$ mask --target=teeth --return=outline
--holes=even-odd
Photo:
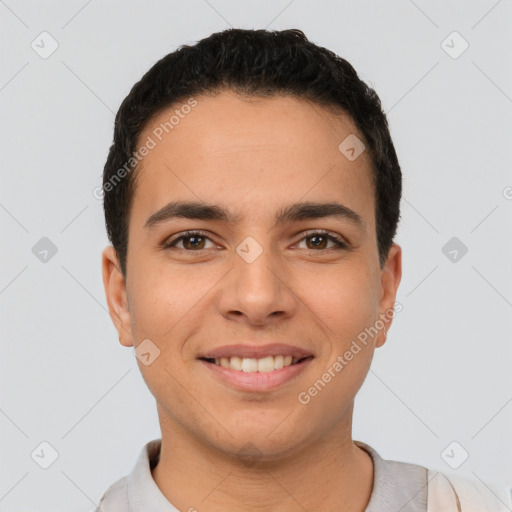
[[[242,370],[242,364],[243,360],[240,358],[235,356],[236,357],[229,358],[229,367],[234,370]]]
[[[270,356],[264,358],[256,360],[257,362],[257,371],[260,372],[269,372],[274,370],[275,366],[274,357]]]
[[[258,359],[244,358],[242,360],[242,371],[247,372],[254,372],[258,370]]]
[[[260,359],[252,358],[243,358],[236,356],[229,358],[224,357],[215,359],[215,364],[223,367],[246,372],[270,372],[274,370],[278,370],[296,363],[301,359],[297,357],[279,355],[277,356],[268,356]]]

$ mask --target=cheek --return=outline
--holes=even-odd
[[[192,356],[188,341],[204,323],[204,315],[199,312],[206,292],[200,287],[194,287],[184,275],[174,272],[172,276],[165,276],[164,272],[152,271],[138,274],[145,277],[133,280],[131,290],[133,294],[130,316],[135,345],[147,339],[154,343],[158,357],[149,367],[139,362],[139,367],[143,376],[151,390],[155,391],[162,386],[168,388],[173,386],[171,374],[179,377],[181,382],[186,376],[187,366]]]
[[[376,287],[371,275],[363,269],[360,273],[355,266],[347,267],[329,274],[315,276],[312,287],[310,278],[302,287],[302,295],[304,302],[310,306],[310,310],[329,328],[327,332],[330,338],[346,341],[348,336],[355,336],[371,324],[378,310],[378,304],[376,300]]]
[[[152,270],[148,268],[138,274],[131,284],[130,290],[132,298],[130,316],[132,323],[132,328],[135,327],[137,331],[137,338],[145,337],[163,342],[170,334],[174,326],[193,307],[188,304],[194,300],[193,295],[185,285],[182,279],[172,276],[166,276],[156,269]]]
[[[170,351],[165,351],[149,366],[144,366],[139,362],[140,371],[148,389],[155,399],[159,411],[160,421],[174,421],[184,426],[188,430],[200,431],[202,424],[204,429],[212,427],[208,424],[208,416],[205,417],[201,404],[205,403],[201,398],[201,389],[196,387],[196,383],[187,379],[187,374],[182,372],[180,365],[175,364],[175,358]]]

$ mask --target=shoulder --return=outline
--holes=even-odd
[[[128,501],[127,486],[128,476],[124,476],[111,485],[106,491],[101,498],[97,508],[94,512],[129,512]]]
[[[512,512],[511,501],[504,489],[499,489],[490,483],[453,474],[448,474],[416,464],[382,458],[376,450],[367,444],[359,441],[355,441],[356,445],[365,450],[371,455],[374,465],[374,487],[367,510],[367,512],[379,512],[384,509],[389,510],[410,510],[426,512]],[[388,506],[390,502],[395,508]]]
[[[134,466],[129,474],[114,482],[105,492],[101,498],[96,510],[90,512],[131,512],[130,501],[134,500],[138,503],[145,500],[154,500],[156,496],[160,496],[159,500],[163,503],[165,499],[152,479],[151,472],[151,468],[156,464],[160,451],[161,439],[155,439],[145,444],[141,450]]]
[[[457,475],[445,474],[429,468],[427,473],[428,485],[428,502],[427,512],[442,512],[449,510],[465,512],[509,512],[511,509],[509,505],[509,500],[503,491],[490,484]]]

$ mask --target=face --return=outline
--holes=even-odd
[[[140,164],[130,215],[126,281],[111,246],[103,252],[103,274],[109,309],[123,345],[135,346],[140,370],[157,403],[161,426],[229,455],[241,454],[249,442],[262,458],[282,457],[342,431],[350,435],[353,401],[367,374],[375,348],[385,343],[384,325],[389,332],[397,288],[401,277],[401,247],[393,244],[384,269],[379,266],[375,219],[375,199],[368,150],[354,159],[350,149],[342,151],[338,147],[348,136],[362,138],[350,118],[335,116],[322,107],[295,98],[245,99],[227,90],[215,96],[196,96],[197,103],[166,132],[161,127],[181,105],[175,105],[159,114],[139,137],[140,146],[151,138],[155,144]]]

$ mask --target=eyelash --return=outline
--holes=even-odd
[[[299,240],[299,242],[317,235],[325,236],[329,240],[335,243],[337,247],[333,247],[326,249],[322,249],[317,251],[314,249],[310,249],[311,251],[322,252],[326,252],[330,250],[347,250],[349,247],[345,241],[340,237],[324,230],[315,230],[317,231],[308,232],[308,234]],[[163,249],[169,249],[173,247],[182,240],[196,236],[207,239],[215,243],[206,232],[199,230],[195,230],[193,231],[187,231],[178,237],[163,244]],[[201,253],[208,250],[208,249],[195,250],[179,249],[191,253]]]

